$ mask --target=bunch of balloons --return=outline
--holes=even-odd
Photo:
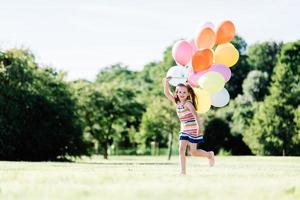
[[[225,83],[228,82],[231,76],[231,72],[230,68],[236,64],[239,58],[239,51],[229,42],[235,37],[235,25],[230,21],[223,21],[220,25],[214,32],[214,25],[209,22],[203,25],[199,32],[198,31],[194,39],[188,40],[183,40],[177,41],[174,45],[172,51],[172,55],[177,65],[169,69],[166,76],[171,77],[170,84],[174,86],[180,83],[188,82],[193,88],[198,99],[198,108],[196,108],[199,113],[204,113],[208,111],[212,105],[216,107],[222,107],[228,104],[230,99],[228,91],[224,87]]]

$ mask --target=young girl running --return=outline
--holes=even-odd
[[[197,148],[197,143],[203,142],[203,136],[200,129],[202,125],[198,116],[195,110],[196,104],[196,97],[194,92],[192,88],[187,84],[177,84],[174,95],[170,92],[170,88],[169,81],[172,77],[168,77],[164,79],[164,93],[169,100],[176,104],[177,108],[177,114],[181,123],[181,127],[179,135],[179,153],[181,170],[181,174],[186,174],[186,160],[185,153],[188,144],[190,147],[190,154],[193,156],[197,156],[204,157],[208,158],[210,167],[214,165],[214,152],[210,151],[208,152]]]

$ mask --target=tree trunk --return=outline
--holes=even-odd
[[[172,159],[171,158],[172,152],[173,136],[173,133],[170,133],[169,136],[169,145],[168,149],[169,147],[168,152],[168,160]]]
[[[96,155],[99,155],[99,143],[97,140],[95,143],[94,141],[94,146]]]
[[[111,126],[109,126],[107,135],[104,136],[104,141],[105,139],[104,144],[104,153],[103,156],[104,154],[104,159],[108,159],[108,141],[109,137],[108,136],[111,132],[112,128],[112,124],[109,125]]]
[[[159,142],[155,142],[155,155],[157,155],[158,157],[159,153]]]
[[[285,134],[283,140],[282,152],[282,156],[285,156],[287,152],[286,153],[287,143],[287,134]]]
[[[107,150],[108,152],[108,147],[107,140],[105,140],[104,145],[104,154],[103,152],[104,159],[108,159],[108,154]]]

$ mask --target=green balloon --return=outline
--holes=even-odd
[[[219,73],[217,72],[211,71],[204,74],[204,75],[199,78],[198,83],[200,86],[202,88],[208,92],[211,93],[215,93],[219,91],[223,88],[225,84],[225,80],[223,76]]]

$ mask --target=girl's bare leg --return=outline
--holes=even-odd
[[[214,152],[212,151],[207,152],[207,151],[201,149],[197,149],[197,144],[195,143],[189,143],[190,147],[190,152],[192,156],[204,157],[208,158],[209,161],[209,165],[212,166],[213,166],[215,162],[214,157]]]
[[[186,174],[186,158],[185,154],[188,143],[188,141],[184,140],[180,140],[179,143],[180,141],[179,146],[179,155],[180,161],[181,173],[182,175]]]

